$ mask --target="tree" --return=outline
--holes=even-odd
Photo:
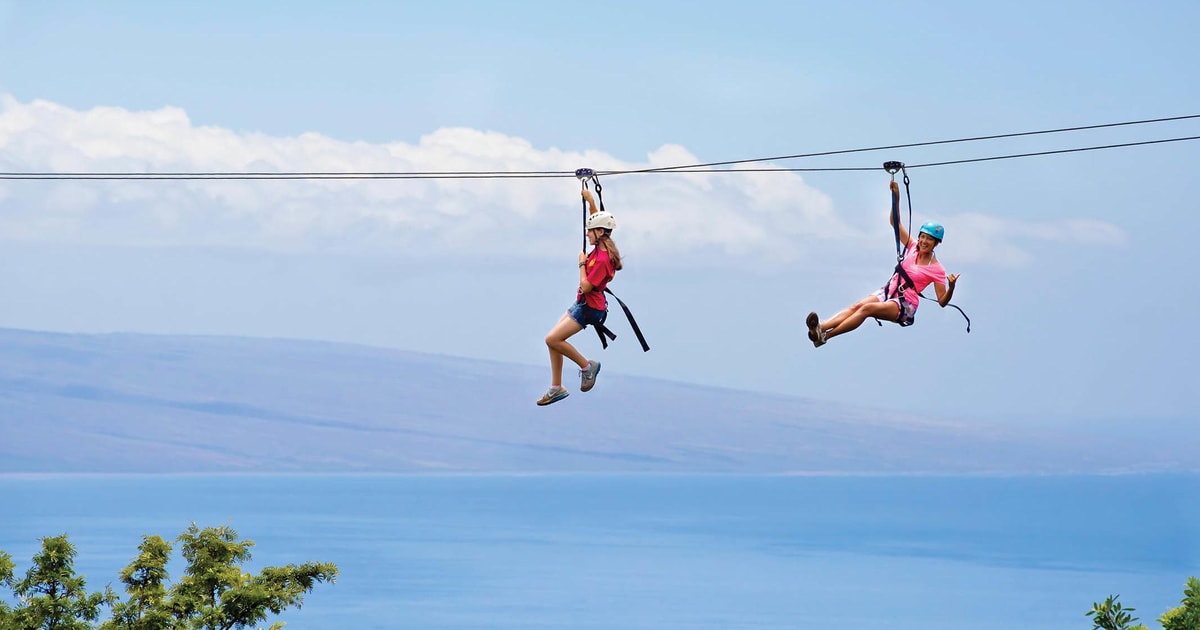
[[[1128,613],[1136,610],[1132,608],[1123,608],[1118,599],[1120,595],[1110,596],[1102,603],[1094,602],[1092,610],[1085,615],[1093,618],[1093,630],[1136,630],[1130,624],[1139,620]]]
[[[255,544],[249,540],[239,541],[235,531],[228,527],[200,529],[193,523],[177,540],[182,543],[181,551],[188,564],[184,577],[170,591],[164,605],[181,624],[177,627],[193,630],[231,630],[251,627],[288,608],[302,605],[304,595],[320,582],[334,582],[338,573],[335,564],[315,562],[283,567],[266,567],[258,576],[242,573],[241,564],[252,557],[249,550]],[[276,623],[273,628],[282,627],[283,623]]]
[[[250,559],[251,540],[239,540],[237,533],[229,527],[200,528],[193,523],[177,540],[188,566],[179,582],[169,587],[167,566],[173,546],[158,536],[144,536],[137,556],[119,575],[128,597],[124,602],[109,588],[103,593],[86,593],[85,580],[73,570],[76,551],[65,536],[43,539],[43,546],[24,580],[16,580],[10,555],[0,551],[0,583],[13,591],[18,602],[13,607],[0,600],[0,630],[221,630],[244,630],[292,607],[300,608],[304,597],[319,582],[334,582],[339,571],[334,564],[317,562],[265,568],[257,575],[242,572],[241,564]],[[98,626],[94,625],[104,604],[111,608],[112,617]],[[284,624],[277,621],[271,628],[277,630]]]
[[[1164,630],[1200,630],[1200,580],[1194,577],[1189,577],[1186,584],[1182,605],[1165,613],[1158,619]]]
[[[114,601],[112,619],[102,625],[101,629],[158,630],[170,630],[173,626],[175,619],[166,605],[167,590],[165,584],[168,577],[166,566],[171,553],[171,545],[158,536],[145,536],[139,547],[140,555],[119,573],[120,580],[125,586],[129,598],[127,602]]]
[[[4,585],[7,588],[11,589],[13,585],[13,578],[15,566],[11,559],[10,555],[0,550],[0,585]],[[0,630],[6,630],[12,626],[14,621],[12,609],[6,602],[0,600]]]
[[[5,625],[22,630],[89,630],[93,627],[91,622],[99,618],[101,606],[111,598],[111,593],[87,593],[85,577],[75,574],[74,561],[77,553],[65,535],[42,538],[42,550],[32,558],[32,565],[22,580],[16,580],[12,575],[12,563],[6,553],[0,564],[0,573],[7,569],[7,583],[20,602],[18,606],[4,613]]]

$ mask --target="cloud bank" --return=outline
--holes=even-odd
[[[0,239],[142,246],[237,247],[292,251],[325,250],[404,252],[416,256],[506,255],[537,258],[562,257],[563,244],[578,242],[580,214],[578,183],[571,179],[476,179],[472,180],[68,181],[0,181]],[[495,132],[443,127],[412,143],[345,142],[314,133],[285,138],[192,124],[184,110],[173,107],[144,112],[106,106],[80,111],[42,100],[25,103],[0,95],[0,172],[321,172],[498,171],[570,171],[584,165],[603,170],[624,170],[701,162],[684,147],[664,144],[640,162],[626,162],[598,150],[572,151],[535,147],[525,140]],[[839,216],[830,197],[791,173],[630,175],[609,178],[605,202],[618,218],[619,242],[645,259],[718,255],[742,261],[794,261],[808,243],[845,248],[866,236]],[[1009,243],[1014,228],[1002,220],[980,215],[955,217],[956,253],[972,252],[971,259],[1018,265],[1029,256]],[[1104,244],[1121,243],[1120,229],[1099,222],[1063,221],[1047,223],[1041,238]]]

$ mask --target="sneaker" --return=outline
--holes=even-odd
[[[824,343],[823,334],[819,329],[820,323],[818,315],[814,312],[810,312],[806,318],[806,325],[808,329],[808,338],[813,342],[815,347],[818,347]]]
[[[570,392],[563,387],[558,386],[556,387],[550,387],[546,392],[536,403],[539,406],[545,406],[566,398]]]
[[[581,382],[580,390],[583,392],[588,392],[594,387],[596,379],[601,367],[600,363],[596,361],[589,361],[587,368],[580,370]]]
[[[820,323],[818,315],[814,312],[810,312],[806,319],[806,324],[810,334],[810,339],[815,339],[815,332],[818,328]]]

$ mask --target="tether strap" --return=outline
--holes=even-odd
[[[912,209],[910,185],[910,180],[906,170],[902,166],[903,180],[907,202],[908,212],[908,220],[907,229],[911,240],[912,237],[911,233],[912,221]],[[899,261],[903,259],[902,253],[898,258]]]
[[[644,352],[648,352],[649,348],[648,344],[645,339],[630,310],[621,299],[617,296],[609,289],[605,287],[604,292],[612,296],[618,303],[624,312]]]
[[[956,305],[952,303],[947,303],[946,305],[954,308],[959,311],[962,316],[963,316],[967,323],[966,332],[969,333],[971,328],[971,322],[969,318],[961,308]],[[917,294],[921,297],[925,299],[931,299],[921,294]]]
[[[588,206],[586,199],[581,199],[582,207],[582,226],[583,230],[582,251],[587,251],[587,232]],[[596,191],[599,211],[604,211],[604,205],[602,197],[602,188],[597,175],[590,175],[590,180],[594,185]],[[581,179],[583,189],[587,190],[588,178]]]
[[[891,196],[891,215],[898,261],[903,259],[904,252],[900,236],[900,200],[898,190],[893,190]],[[906,182],[906,191],[907,189],[907,176],[905,176]],[[909,206],[911,214],[911,201]]]
[[[599,209],[601,212],[605,211],[602,195],[602,187],[598,179],[598,175],[593,175],[591,179],[593,183],[597,194],[597,198]]]
[[[581,251],[587,251],[587,228],[586,228],[588,212],[587,202],[586,198],[581,197],[582,211],[582,238],[583,238]],[[581,180],[582,189],[587,190],[587,182],[586,178]]]
[[[609,289],[605,287],[604,292],[612,296],[616,300],[626,316],[644,352],[648,352],[649,346],[632,313],[625,303]],[[615,340],[618,336],[602,323],[592,324],[595,329],[603,349],[607,349],[609,340]]]
[[[602,322],[597,324],[593,324],[593,326],[596,331],[602,345],[602,349],[607,349],[608,345],[608,339],[610,338],[615,341],[617,335],[610,330]]]
[[[898,191],[893,191],[891,213],[897,253],[897,263],[893,276],[896,280],[895,288],[885,291],[885,301],[894,297],[903,296],[904,288],[916,286],[903,268],[902,263],[906,251],[900,240],[900,203]],[[913,238],[911,234],[912,210],[910,184],[910,180],[905,168],[901,165],[908,209],[908,230],[910,239]],[[964,310],[951,302],[945,305],[957,309],[967,322],[966,333],[970,332],[971,322]],[[919,292],[918,297],[928,300],[932,299]],[[882,326],[882,320],[876,319],[877,323]],[[889,278],[888,285],[893,284]]]

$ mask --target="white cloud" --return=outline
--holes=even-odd
[[[339,248],[357,251],[384,248],[431,256],[484,252],[536,257],[561,257],[565,244],[579,242],[580,206],[577,181],[567,179],[431,180],[0,182],[0,237],[13,239],[147,245],[208,245],[293,250]],[[649,154],[644,162],[625,162],[599,151],[573,152],[533,147],[528,141],[499,133],[460,128],[438,129],[413,144],[345,142],[314,133],[285,138],[193,125],[182,109],[170,107],[144,112],[104,106],[80,112],[45,100],[25,103],[0,95],[0,171],[248,172],[569,171],[581,166],[613,171],[700,162],[683,146],[666,145]],[[799,174],[778,173],[628,175],[603,178],[606,205],[619,219],[618,242],[644,259],[706,254],[749,261],[792,261],[820,247],[844,247],[860,242],[865,235],[840,219],[829,196],[807,184]],[[976,214],[951,218],[957,258],[1019,265],[1029,257],[1015,244],[1019,225]],[[1121,243],[1122,232],[1107,223],[1074,220],[1043,224],[1037,237],[1103,244]]]
[[[1044,241],[1111,246],[1123,246],[1126,242],[1126,234],[1119,228],[1110,224],[1092,220],[1076,219],[1064,219],[1052,221],[1021,221],[971,213],[963,213],[946,219],[948,243],[952,238],[956,262],[973,263],[985,263],[1006,266],[1021,266],[1030,263],[1033,257],[1021,246],[1032,241]]]

